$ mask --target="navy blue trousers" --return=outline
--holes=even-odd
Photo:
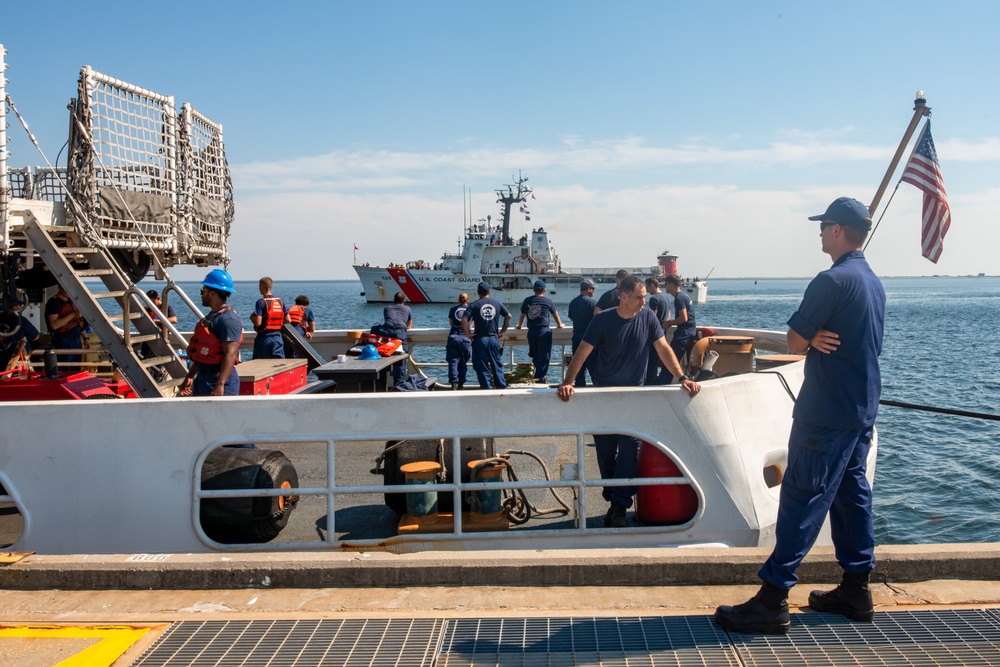
[[[484,389],[497,388],[506,388],[506,382],[503,375],[502,348],[497,337],[474,337],[471,343],[473,368],[476,372],[480,387]]]
[[[254,343],[252,359],[280,359],[285,358],[284,349],[284,343],[279,330],[272,332],[262,332],[257,334]]]
[[[392,370],[394,385],[404,381],[407,375],[407,365],[405,361],[395,365]],[[395,337],[401,340],[401,346],[404,351],[408,353],[409,350],[408,341],[406,334],[406,329],[396,329]]]
[[[206,369],[203,365],[195,377],[192,387],[192,396],[210,396],[219,378],[219,371],[218,367],[209,367]],[[238,396],[240,385],[239,376],[234,367],[224,387],[223,396]]]
[[[446,354],[446,358],[448,365],[448,371],[449,383],[454,384],[464,384],[467,377],[467,364],[471,357],[471,341],[462,333],[450,333],[447,340]]]
[[[552,333],[550,328],[546,327],[542,328],[529,328],[527,332],[528,346],[529,348],[528,353],[533,363],[535,370],[533,378],[543,380],[546,378],[547,372],[550,364],[552,345]]]
[[[776,529],[776,544],[772,553],[759,572],[762,579],[780,588],[789,589],[798,582],[797,569],[815,542],[828,512],[831,520],[831,533],[838,562],[846,573],[865,573],[874,569],[875,562],[871,488],[866,478],[867,458],[871,445],[872,427],[844,430],[825,428],[795,420],[790,436],[788,451],[788,465],[782,481]]]
[[[663,365],[658,355],[655,344],[650,349],[646,377],[644,384],[648,386],[669,384],[673,376]]]
[[[637,476],[637,455],[641,441],[637,438],[619,434],[595,434],[594,438],[597,461],[602,479],[625,478],[633,478]],[[605,486],[602,490],[602,497],[609,502],[615,502],[627,508],[631,506],[637,490],[637,486]]]
[[[574,382],[574,386],[579,387],[583,387],[587,385],[586,377],[587,371],[586,362],[577,375]],[[572,339],[572,350],[574,354],[582,341],[583,335],[582,331],[578,336],[575,329]]]
[[[74,334],[65,334],[53,333],[51,340],[53,348],[58,349],[83,349],[82,333],[78,332]],[[77,363],[82,362],[82,355],[70,354],[58,356],[58,361],[62,362]],[[75,373],[80,371],[81,367],[77,366],[61,367],[59,371],[70,373]]]

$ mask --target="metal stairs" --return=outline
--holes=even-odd
[[[122,271],[104,247],[80,246],[76,241],[75,227],[43,225],[31,214],[25,219],[24,233],[45,265],[70,297],[87,322],[98,335],[104,346],[137,395],[144,397],[172,397],[187,374],[187,367],[168,340],[168,331],[160,327],[147,311],[141,291]],[[107,291],[92,292],[84,282],[84,278],[100,278]],[[90,268],[78,269],[71,264],[69,257],[86,255]],[[109,314],[101,304],[101,299],[114,299],[122,311]],[[139,355],[138,346],[144,342],[152,354],[144,359]],[[176,344],[186,347],[186,342],[182,340]]]

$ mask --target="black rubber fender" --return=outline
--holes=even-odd
[[[298,498],[290,495],[281,497],[205,498],[200,501],[200,517],[202,528],[211,539],[223,543],[261,543],[273,540],[287,524]],[[202,467],[202,490],[294,488],[298,486],[297,471],[289,459],[279,450],[218,447],[207,456]]]

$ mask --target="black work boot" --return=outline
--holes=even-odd
[[[856,621],[869,622],[873,621],[874,611],[872,596],[868,584],[869,573],[845,573],[840,584],[832,590],[827,592],[816,590],[812,591],[809,596],[809,606],[815,611],[839,614]]]
[[[765,581],[760,590],[747,602],[734,606],[719,606],[715,612],[714,619],[718,625],[727,630],[744,633],[786,634],[789,630],[790,622],[788,604],[788,590],[777,587]]]
[[[604,520],[604,527],[626,527],[629,525],[626,517],[627,507],[616,502],[612,502]]]

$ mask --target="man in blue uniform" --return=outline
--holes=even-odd
[[[310,339],[315,331],[315,318],[310,306],[310,301],[307,295],[300,295],[295,298],[295,302],[293,306],[289,308],[289,314],[290,322],[296,326],[302,333],[305,338]]]
[[[594,296],[596,285],[591,279],[583,279],[580,284],[580,294],[571,301],[568,307],[568,316],[573,325],[572,344],[572,352],[576,352],[587,328],[594,315],[597,304],[597,300]],[[583,367],[577,377],[575,386],[579,387],[586,386],[586,367]]]
[[[525,298],[522,304],[518,322],[514,328],[520,329],[527,318],[529,349],[528,353],[534,365],[534,378],[536,382],[544,383],[550,362],[552,345],[552,334],[549,325],[551,315],[559,328],[564,328],[554,303],[551,299],[545,296],[546,288],[545,282],[541,280],[536,280],[533,286],[533,295]]]
[[[47,301],[44,312],[47,325],[52,334],[50,342],[54,349],[71,349],[75,350],[83,348],[83,332],[84,322],[80,313],[66,291],[60,286],[56,295]],[[78,363],[82,361],[82,354],[59,355],[59,362]],[[68,372],[76,372],[81,369],[77,365],[62,368]]]
[[[271,294],[273,283],[271,277],[262,277],[259,282],[259,290],[262,297],[256,301],[254,310],[250,317],[251,322],[257,335],[254,342],[252,359],[285,359],[283,339],[281,335],[281,328],[284,323],[291,321],[286,307],[281,300]]]
[[[620,286],[624,278],[629,275],[626,269],[621,269],[616,272],[615,282],[616,286],[602,294],[597,303],[595,309],[595,313],[604,310],[615,307],[619,304]]]
[[[660,282],[654,276],[644,280],[648,296],[647,304],[659,321],[664,331],[668,328],[665,321],[669,320],[670,304],[666,294],[659,289]],[[654,347],[649,358],[649,364],[645,385],[660,385],[669,384],[672,377],[660,361]],[[671,344],[671,348],[680,362],[683,358],[676,354],[676,350]]]
[[[163,313],[163,303],[157,290],[148,290],[146,294],[157,308]],[[178,319],[174,307],[168,304],[164,314],[170,323],[177,323]],[[141,356],[145,358],[152,356],[152,351],[147,342],[143,343],[140,349]],[[159,318],[152,309],[146,307],[147,312],[153,321],[162,328],[162,324],[159,322]],[[158,366],[153,369],[163,369]]]
[[[788,463],[781,486],[774,550],[759,572],[764,585],[746,604],[719,607],[714,614],[718,625],[737,632],[785,633],[789,630],[788,590],[798,582],[796,571],[817,537],[828,511],[837,560],[844,572],[841,583],[830,592],[812,591],[808,603],[814,610],[841,614],[856,621],[872,621],[875,614],[867,579],[875,563],[871,488],[865,475],[881,388],[878,358],[882,347],[885,304],[885,291],[860,250],[872,225],[866,205],[844,196],[834,201],[824,214],[808,218],[820,222],[822,249],[834,263],[810,282],[800,306],[788,322],[787,342],[792,353],[806,353],[805,377],[793,410],[793,423],[788,446]]]
[[[453,390],[463,389],[467,374],[467,364],[471,356],[471,342],[462,329],[462,320],[465,316],[469,307],[468,295],[463,292],[458,296],[458,304],[451,308],[448,315],[448,319],[450,328],[446,346],[446,358],[448,365],[449,382]]]
[[[209,396],[235,396],[239,394],[239,378],[235,370],[242,338],[243,326],[238,315],[226,302],[233,291],[232,277],[225,270],[215,269],[208,274],[202,284],[201,297],[202,305],[210,309],[210,313],[197,324],[188,346],[188,356],[191,362],[188,373],[180,387],[180,395]]]
[[[589,368],[595,386],[640,386],[644,383],[651,348],[655,348],[666,368],[680,379],[682,385],[693,398],[700,390],[700,385],[688,378],[666,343],[660,323],[645,302],[646,293],[642,279],[630,275],[621,281],[619,305],[594,316],[557,392],[562,401],[569,401],[575,392],[573,382],[590,355],[595,354]],[[602,479],[620,479],[636,477],[637,472],[637,456],[640,439],[622,434],[595,434],[594,439],[597,459]],[[604,521],[606,527],[628,527],[626,513],[637,490],[636,486],[605,486],[602,492],[604,499],[611,503]]]
[[[691,298],[681,287],[682,280],[676,274],[665,277],[664,286],[667,293],[674,297],[673,307],[674,318],[663,322],[664,330],[676,326],[670,345],[672,350],[679,360],[683,360],[689,347],[695,342],[696,332],[696,320]]]
[[[384,326],[393,332],[389,335],[402,341],[403,352],[408,352],[408,345],[407,332],[412,326],[412,310],[404,304],[406,299],[404,292],[397,292],[394,296],[394,302],[383,309]],[[405,378],[406,372],[405,362],[394,365],[393,372],[394,382],[399,383]]]
[[[156,290],[149,290],[146,294],[155,306],[162,311],[162,300],[159,294]],[[166,315],[167,320],[172,323],[177,323],[177,317],[174,307],[168,304]],[[147,308],[147,312],[154,321],[158,321],[158,317],[151,309]]]
[[[477,292],[480,298],[471,304],[461,321],[464,334],[471,338],[473,368],[476,372],[481,389],[497,388],[502,389],[507,387],[503,373],[502,350],[499,339],[503,337],[509,325],[512,316],[504,304],[490,297],[490,285],[483,280],[478,286]],[[499,323],[501,316],[504,320],[502,328]],[[474,326],[474,330],[469,326],[471,322]]]

